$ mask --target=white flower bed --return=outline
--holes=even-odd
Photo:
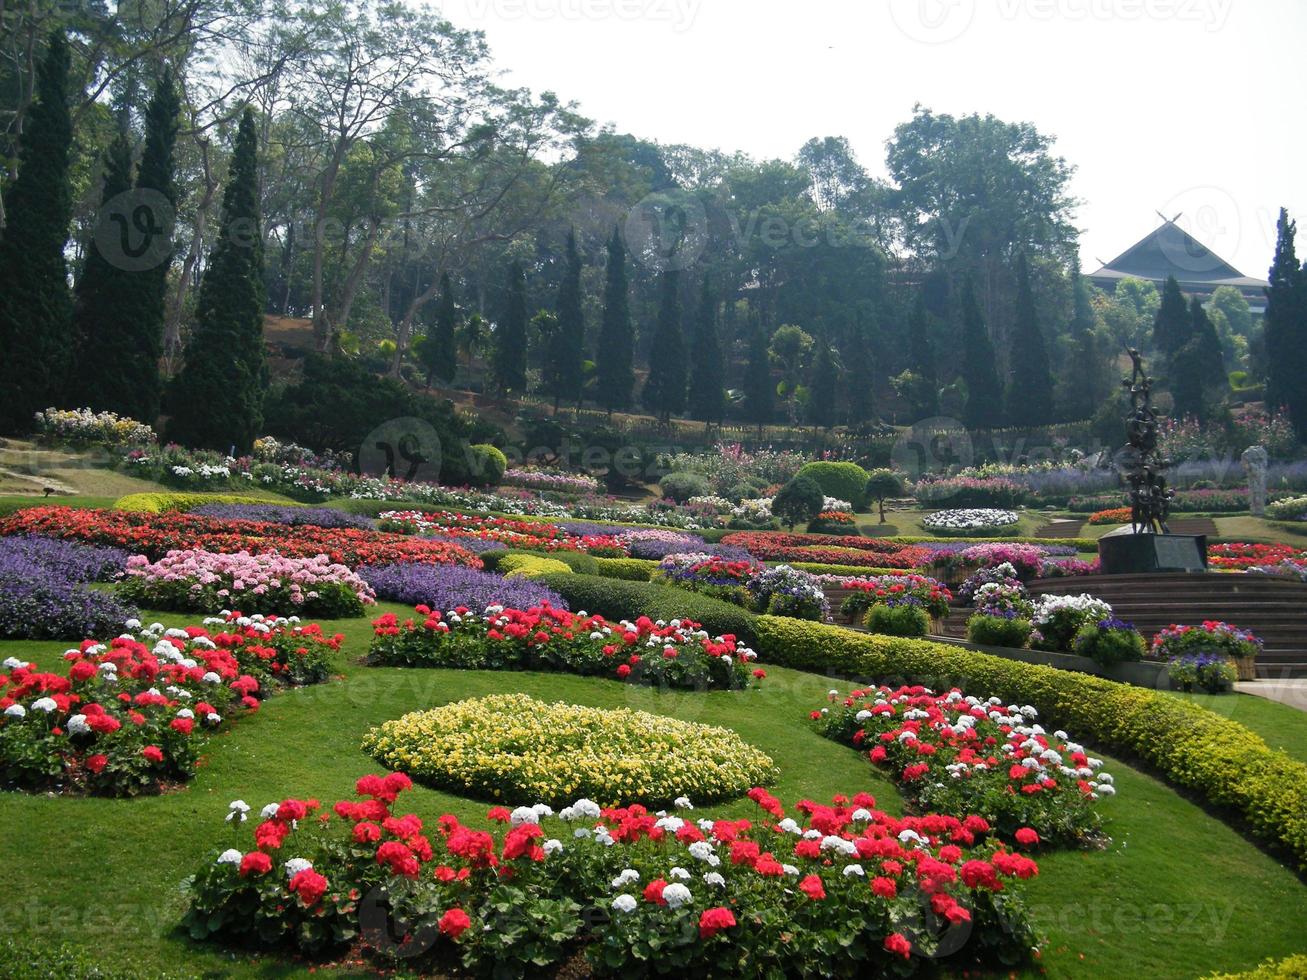
[[[942,510],[922,518],[922,527],[933,532],[958,535],[975,534],[990,531],[1000,531],[1013,527],[1018,524],[1019,519],[1017,514],[1011,511],[987,508]]]

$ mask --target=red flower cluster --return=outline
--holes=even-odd
[[[847,565],[874,568],[921,568],[932,555],[931,548],[900,544],[886,540],[854,536],[811,534],[792,534],[780,532],[736,532],[722,537],[722,543],[744,548],[761,561],[797,561]]]
[[[53,507],[39,507],[22,510],[0,520],[0,535],[28,534],[119,547],[157,560],[173,550],[200,549],[221,554],[276,552],[287,557],[312,557],[325,554],[331,562],[355,568],[363,565],[400,563],[457,564],[480,569],[481,560],[465,549],[451,543],[354,528],[335,528],[218,518],[178,513],[157,513]]]
[[[584,552],[611,557],[626,557],[629,553],[626,540],[617,535],[573,535],[560,526],[552,523],[486,515],[441,511],[430,512],[412,510],[387,512],[380,515],[383,528],[398,530],[402,533],[435,533],[454,538],[465,537],[501,543],[508,548],[551,551],[564,550]]]
[[[1255,566],[1276,565],[1286,561],[1307,562],[1307,551],[1284,544],[1272,544],[1231,542],[1208,546],[1208,563],[1215,568],[1230,570],[1243,570]]]

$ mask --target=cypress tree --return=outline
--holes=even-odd
[[[496,383],[502,392],[524,392],[526,387],[527,347],[527,316],[524,272],[520,262],[515,260],[510,264],[508,272],[506,308],[497,330],[492,365],[492,374]]]
[[[440,298],[436,306],[434,323],[423,344],[420,352],[422,364],[426,371],[426,384],[429,388],[434,377],[448,383],[454,380],[457,370],[457,313],[449,271],[443,271],[440,283]]]
[[[170,70],[164,69],[147,108],[145,141],[136,179],[136,190],[142,193],[143,202],[151,205],[152,235],[160,235],[158,252],[151,250],[150,259],[158,262],[149,268],[128,271],[136,298],[135,308],[122,324],[126,342],[110,376],[121,378],[129,398],[123,401],[127,415],[148,421],[157,417],[160,405],[159,363],[162,350],[169,271],[173,255],[172,236],[178,196],[174,175],[174,154],[179,125],[180,100]]]
[[[1307,440],[1307,306],[1307,273],[1299,266],[1295,251],[1296,223],[1290,220],[1285,209],[1281,209],[1277,224],[1277,243],[1268,278],[1264,333],[1268,368],[1266,402],[1270,409],[1285,408],[1300,440]]]
[[[860,308],[856,313],[843,354],[843,361],[846,369],[847,383],[848,416],[850,424],[857,425],[871,420],[875,414],[875,402],[873,368],[871,356],[872,341]]]
[[[1178,283],[1174,276],[1168,276],[1163,288],[1160,306],[1154,320],[1152,338],[1154,345],[1167,361],[1190,339],[1192,327],[1192,318]]]
[[[1101,395],[1105,388],[1105,360],[1100,350],[1099,338],[1094,328],[1095,318],[1091,303],[1089,286],[1082,274],[1078,255],[1074,258],[1071,275],[1073,310],[1070,328],[1070,359],[1065,372],[1065,388],[1067,395],[1066,416],[1071,419],[1090,419],[1097,410]]]
[[[773,421],[775,388],[773,384],[771,374],[768,336],[759,319],[755,316],[749,342],[746,370],[742,386],[744,395],[746,415],[749,421],[757,425],[760,436],[764,425]]]
[[[618,230],[616,226],[607,245],[607,265],[603,315],[598,341],[598,349],[596,357],[597,399],[610,415],[613,410],[628,407],[634,385],[633,357],[634,343],[630,317],[625,250]]]
[[[184,368],[175,376],[170,393],[172,419],[168,431],[170,438],[189,446],[248,454],[263,423],[263,403],[267,373],[263,334],[264,289],[262,228],[260,215],[256,125],[253,112],[247,108],[241,117],[224,192],[219,229],[198,294],[195,327],[184,354]]]
[[[815,426],[828,429],[834,425],[837,419],[839,388],[839,373],[833,351],[823,335],[817,338],[818,348],[812,365],[807,410],[808,420]]]
[[[703,279],[701,296],[692,348],[692,365],[688,402],[690,417],[708,424],[721,422],[725,409],[724,379],[725,369],[723,353],[717,325],[717,302],[706,274]]]
[[[930,317],[925,304],[924,291],[918,291],[908,328],[909,336],[909,355],[911,372],[921,378],[921,386],[915,410],[923,417],[938,413],[938,377],[934,345],[930,335]]]
[[[575,231],[571,228],[567,237],[565,253],[566,268],[560,285],[556,308],[558,327],[546,356],[549,364],[549,391],[553,396],[556,413],[560,398],[580,403],[583,379],[582,368],[585,346],[585,329],[582,305],[581,280],[582,264],[576,241]]]
[[[648,410],[664,421],[684,410],[687,390],[687,368],[682,327],[679,291],[679,270],[671,269],[662,272],[660,279],[660,302],[648,377],[642,395],[642,402]]]
[[[971,429],[989,429],[1001,426],[1003,410],[1002,387],[999,379],[995,352],[975,293],[973,279],[968,275],[964,282],[961,299],[963,356],[961,374],[967,389],[967,397],[964,409],[964,424]]]
[[[1200,360],[1201,366],[1200,378],[1206,386],[1218,388],[1229,384],[1225,370],[1224,355],[1218,334],[1202,303],[1197,297],[1192,297],[1190,304],[1191,330],[1191,343],[1195,343]]]
[[[51,406],[62,393],[72,348],[72,298],[68,287],[65,255],[72,210],[69,170],[72,129],[68,100],[69,47],[61,30],[53,31],[35,79],[35,100],[28,113],[19,151],[18,175],[7,195],[8,223],[0,243],[0,391],[0,432],[29,432],[35,412]]]
[[[1053,384],[1047,347],[1039,321],[1029,277],[1028,265],[1024,253],[1018,260],[1018,290],[1010,360],[1010,372],[1006,403],[1008,421],[1012,424],[1043,425],[1053,421]]]
[[[138,415],[130,409],[135,396],[122,381],[116,369],[130,352],[130,338],[122,335],[123,312],[132,309],[134,298],[132,278],[113,265],[100,251],[98,240],[103,236],[117,236],[118,230],[111,222],[104,205],[131,189],[132,151],[127,133],[120,128],[103,156],[104,172],[97,228],[86,244],[83,265],[76,281],[73,323],[73,355],[64,402],[69,405],[84,404],[98,411],[115,411],[153,424],[154,415]]]

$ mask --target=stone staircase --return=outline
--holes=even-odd
[[[1224,620],[1256,633],[1264,642],[1264,651],[1256,666],[1259,678],[1307,677],[1307,584],[1268,576],[1222,573],[1190,574],[1150,574],[1072,577],[1037,580],[1028,586],[1034,594],[1088,594],[1109,602],[1117,616],[1131,622],[1150,640],[1157,631],[1171,624],[1195,624],[1208,619]],[[944,622],[944,636],[963,636],[970,609],[954,608]]]

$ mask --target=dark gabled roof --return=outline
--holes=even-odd
[[[1172,221],[1166,222],[1091,275],[1090,279],[1119,279],[1129,277],[1158,281],[1174,276],[1180,284],[1230,285],[1245,288],[1253,288],[1268,285],[1265,281],[1245,276]]]

